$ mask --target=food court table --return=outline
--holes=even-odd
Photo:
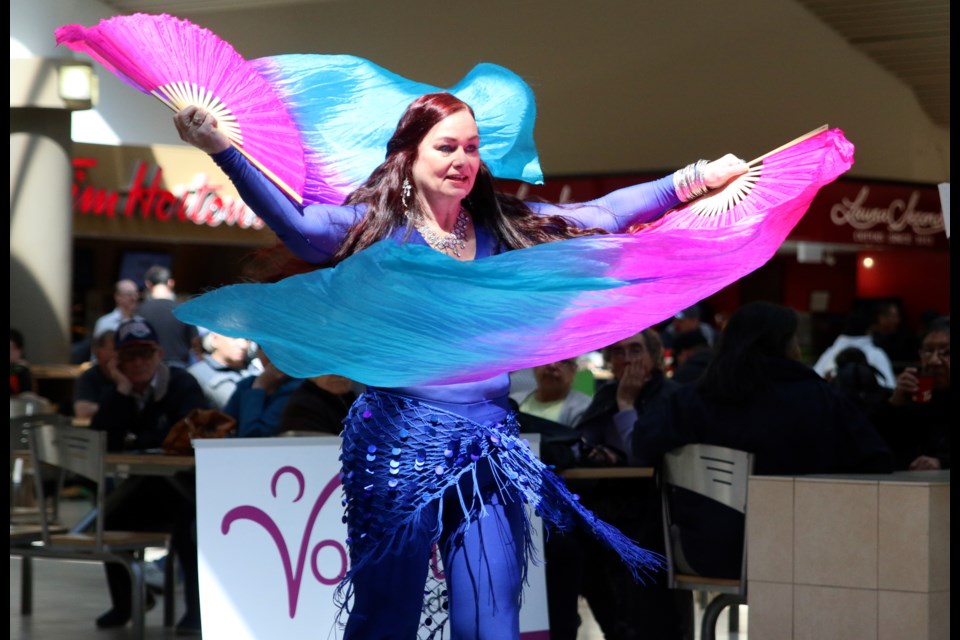
[[[566,479],[614,479],[637,478],[652,478],[654,474],[654,467],[575,467],[563,471],[559,474]]]
[[[159,453],[128,453],[107,453],[104,459],[108,475],[127,476],[133,475],[164,476],[172,476],[178,472],[193,469],[195,465],[195,456],[170,455]],[[19,450],[14,452],[14,458],[23,460],[24,464],[31,464],[31,456],[29,450]]]
[[[192,502],[193,492],[192,482],[187,486],[178,482],[178,474],[192,473],[195,467],[195,460],[193,456],[169,455],[158,452],[148,453],[126,453],[108,453],[104,459],[107,475],[121,481],[108,496],[106,502],[106,513],[109,513],[112,506],[123,502],[130,491],[135,490],[136,483],[126,483],[125,480],[141,477],[165,477]],[[86,531],[95,523],[97,509],[92,509],[70,529],[74,532]]]
[[[33,363],[30,367],[31,374],[37,386],[37,393],[41,396],[48,399],[57,407],[63,410],[72,404],[75,385],[76,380],[85,369],[89,367],[89,363],[85,365],[55,364],[39,364]]]
[[[108,453],[105,458],[108,473],[119,477],[138,476],[173,476],[179,472],[192,470],[195,466],[195,457],[190,455],[171,455],[160,453]]]

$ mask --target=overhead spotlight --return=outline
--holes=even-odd
[[[79,110],[92,108],[96,104],[98,97],[98,79],[93,70],[92,65],[79,62],[72,61],[60,65],[58,71],[58,93],[68,108]]]

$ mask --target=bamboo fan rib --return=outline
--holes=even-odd
[[[174,111],[178,112],[188,106],[197,106],[212,114],[216,118],[218,127],[236,145],[243,146],[243,136],[237,118],[220,98],[208,90],[195,84],[187,85],[181,82],[177,82],[161,86],[151,92],[156,97]]]
[[[755,187],[762,173],[762,165],[754,165],[749,168],[748,172],[736,178],[721,189],[706,194],[691,203],[690,211],[696,215],[709,217],[727,212],[745,200]]]

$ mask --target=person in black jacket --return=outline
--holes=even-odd
[[[290,431],[314,431],[338,435],[344,430],[343,421],[347,414],[350,406],[356,398],[353,381],[340,375],[328,374],[305,379],[289,398],[280,419],[279,429],[280,433]]]
[[[895,389],[887,402],[880,405],[874,413],[874,420],[896,454],[897,470],[927,470],[950,469],[950,445],[955,403],[950,388],[950,317],[941,317],[928,324],[919,351],[919,367],[907,367],[897,376]],[[920,388],[920,376],[930,376],[932,387],[925,390]]]
[[[678,640],[683,638],[693,623],[688,614],[692,601],[689,592],[671,592],[664,587],[662,574],[654,575],[642,585],[635,582],[615,555],[591,538],[574,531],[567,533],[555,533],[546,540],[546,574],[551,637],[555,640],[574,640],[578,630],[577,597],[583,594],[605,638],[612,640]],[[630,445],[632,430],[638,416],[652,410],[680,386],[665,376],[662,343],[655,329],[647,329],[604,348],[603,354],[613,373],[613,380],[600,387],[575,427],[581,433],[580,466],[646,466],[647,461],[633,457]],[[594,513],[615,526],[649,550],[663,553],[664,548],[660,523],[660,504],[655,485],[648,477],[596,480],[569,480],[568,485]]]
[[[108,432],[108,451],[157,449],[161,446],[170,428],[195,408],[206,408],[208,403],[201,387],[194,377],[181,368],[169,367],[162,362],[164,354],[153,326],[143,319],[133,319],[121,323],[115,338],[117,357],[110,365],[110,373],[116,386],[101,397],[98,410],[92,419],[91,427]]]
[[[792,475],[843,473],[887,473],[893,470],[893,454],[862,410],[801,361],[797,337],[798,316],[792,309],[765,302],[754,302],[741,307],[731,318],[720,338],[715,356],[703,376],[694,384],[682,386],[654,411],[639,416],[633,434],[634,455],[657,459],[670,450],[693,442],[734,448],[754,453],[754,473],[758,475]],[[743,515],[718,503],[677,488],[670,498],[676,522],[684,531],[683,551],[690,565],[704,576],[739,578],[744,530]]]
[[[702,333],[698,331],[688,331],[679,334],[674,338],[672,352],[674,362],[672,380],[680,384],[695,382],[703,374],[713,356],[713,350]]]
[[[110,452],[159,448],[172,426],[195,408],[207,408],[207,400],[197,380],[182,368],[168,367],[163,362],[163,353],[153,326],[141,319],[131,319],[120,324],[116,334],[117,357],[110,368],[116,386],[101,397],[98,409],[91,421],[91,429],[106,431],[108,435],[108,448]],[[200,632],[199,594],[195,529],[195,501],[185,497],[195,492],[195,478],[191,472],[176,477],[177,487],[166,478],[140,476],[127,479],[112,498],[105,522],[107,529],[138,531],[167,531],[173,534],[172,542],[183,569],[186,613],[177,626],[178,632]],[[118,563],[106,563],[105,568],[113,606],[95,622],[99,628],[123,627],[131,618],[131,581],[126,569]]]

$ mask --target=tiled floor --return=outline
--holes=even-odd
[[[128,640],[134,636],[130,627],[111,630],[98,630],[94,624],[95,618],[109,608],[109,598],[102,565],[94,563],[80,563],[34,559],[34,615],[25,617],[20,614],[20,558],[10,557],[10,640]],[[147,615],[145,640],[163,640],[175,638],[173,630],[163,628],[162,620],[162,601]],[[580,612],[583,620],[577,640],[603,640],[602,633],[590,614],[589,608],[581,601]],[[717,626],[717,640],[743,640],[746,636],[746,607],[740,613],[741,633],[727,633],[728,624],[726,614],[722,614]],[[83,514],[83,505],[65,503],[65,513],[73,508]],[[178,593],[176,620],[182,613],[182,594]]]
[[[41,560],[34,560],[34,615],[25,617],[20,614],[20,559],[10,557],[10,640],[127,640],[134,637],[130,628],[104,631],[94,627],[94,619],[109,607],[109,598],[103,571],[100,564],[56,562]],[[172,631],[162,627],[162,602],[147,614],[146,640],[162,640],[175,638]],[[603,640],[602,633],[591,616],[588,607],[581,601],[580,613],[583,620],[577,640]],[[741,640],[747,637],[746,633],[728,634],[726,614],[722,614],[718,626],[717,640]],[[746,630],[746,608],[740,615],[741,630]],[[182,594],[177,605],[182,606]]]

